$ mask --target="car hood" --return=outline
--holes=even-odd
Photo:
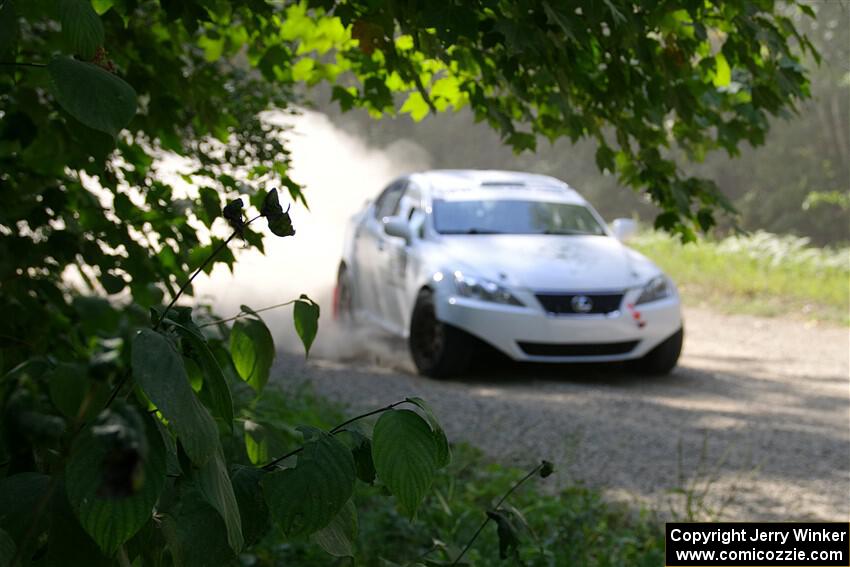
[[[641,285],[660,271],[652,262],[640,254],[626,247],[615,238],[602,236],[516,235],[455,235],[442,237],[440,249],[446,260],[443,270],[456,270],[502,282],[514,287],[537,291],[548,290],[618,290]]]

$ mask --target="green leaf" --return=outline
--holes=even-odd
[[[103,406],[110,392],[104,383],[94,381],[89,379],[86,367],[81,364],[65,363],[59,363],[48,376],[50,397],[52,402],[61,413],[67,417],[72,419],[76,417],[87,394],[91,390],[91,398],[88,402],[86,410],[82,416],[84,420],[91,420]]]
[[[295,329],[305,348],[305,354],[308,355],[318,331],[318,322],[320,314],[320,306],[307,296],[302,294],[299,299],[295,301],[293,318]]]
[[[382,414],[374,428],[372,442],[372,456],[378,476],[397,499],[403,512],[413,518],[418,507],[432,483],[440,458],[440,449],[434,434],[428,423],[415,412],[408,410],[390,410]]]
[[[596,151],[595,157],[597,166],[600,171],[605,171],[614,172],[616,168],[616,163],[615,159],[616,153],[609,147],[607,145],[601,144]]]
[[[60,483],[52,496],[49,516],[50,520],[47,551],[47,565],[69,567],[109,567],[114,565],[114,561],[102,553],[93,539],[84,530],[80,524],[69,502],[64,483]]]
[[[406,401],[415,405],[423,411],[430,427],[434,434],[438,449],[438,467],[441,468],[448,465],[451,461],[451,453],[448,441],[446,435],[429,404],[419,397],[407,397]]]
[[[213,221],[218,217],[222,215],[222,209],[218,193],[213,189],[209,187],[201,187],[199,191],[199,197],[201,204],[203,216],[202,220],[207,227],[211,226]]]
[[[92,5],[95,11],[98,15],[102,15],[108,11],[115,3],[115,0],[92,0]]]
[[[198,470],[198,485],[205,499],[216,509],[226,525],[228,543],[235,553],[239,553],[243,547],[244,541],[242,530],[242,523],[239,508],[230,479],[228,475],[223,454],[220,449]]]
[[[337,557],[354,557],[353,548],[353,542],[356,538],[358,530],[357,512],[352,500],[348,500],[333,520],[324,528],[311,535],[311,540],[331,555]]]
[[[181,490],[178,505],[161,517],[161,528],[176,567],[190,567],[230,565],[235,561],[235,555],[227,543],[227,533],[225,525],[221,517],[203,497],[198,490],[194,489],[189,485],[186,490]]]
[[[246,452],[252,464],[258,465],[268,462],[270,459],[268,442],[266,438],[267,434],[265,426],[252,420],[245,420],[244,425],[244,439]]]
[[[274,519],[287,537],[310,534],[327,526],[339,512],[352,495],[356,478],[354,462],[350,451],[337,439],[325,432],[312,428],[302,427],[306,441],[294,468],[285,469],[270,473],[262,480],[266,501]]]
[[[14,55],[17,50],[17,44],[19,31],[18,26],[17,14],[15,8],[15,1],[8,0],[0,6],[0,57],[7,59],[14,59]]]
[[[253,318],[241,318],[236,321],[231,329],[230,340],[230,349],[234,365],[241,377],[257,391],[262,390],[269,378],[269,372],[275,356],[274,343],[271,334],[266,326],[261,320]]]
[[[203,387],[203,373],[198,364],[192,359],[184,355],[182,359],[192,390],[197,393],[201,391]]]
[[[15,554],[16,548],[15,542],[7,532],[3,530],[0,530],[0,567],[10,567]]]
[[[47,529],[47,517],[43,514],[34,526],[32,522],[36,519],[34,512],[51,485],[51,478],[44,474],[33,472],[24,472],[0,479],[0,529],[4,530],[20,546],[24,534],[33,526],[33,532],[30,544]]]
[[[346,430],[346,434],[350,436],[352,440],[351,447],[352,455],[354,459],[357,476],[362,482],[370,485],[374,483],[376,476],[375,466],[372,457],[371,441],[368,437],[354,430]]]
[[[142,418],[134,407],[117,402],[109,409],[102,412],[95,423],[88,427],[78,436],[65,472],[65,481],[68,498],[84,529],[105,553],[112,554],[139,530],[151,516],[153,508],[165,483],[166,467],[165,445],[151,417]]]
[[[82,62],[63,56],[54,56],[48,64],[48,69],[57,101],[69,114],[90,128],[107,133],[115,137],[130,121],[136,113],[136,94],[133,88],[119,77],[93,64]]]
[[[264,497],[261,482],[266,473],[263,469],[235,464],[231,471],[231,480],[238,505],[242,524],[242,531],[246,547],[250,547],[262,539],[270,528],[269,510]]]
[[[713,78],[713,82],[714,86],[719,88],[728,86],[731,81],[731,70],[726,58],[722,53],[718,53],[715,57],[715,70]]]
[[[421,121],[428,113],[430,109],[427,103],[421,93],[417,91],[413,91],[408,96],[404,103],[400,108],[400,112],[405,113],[409,113],[414,121],[417,122]]]
[[[80,317],[80,326],[85,333],[92,335],[101,335],[115,333],[120,322],[121,316],[120,312],[106,299],[102,297],[88,296],[75,296],[72,301],[74,309]]]
[[[190,356],[197,362],[201,369],[204,377],[203,386],[201,390],[201,397],[212,411],[213,415],[219,417],[227,427],[232,429],[233,415],[233,404],[230,390],[222,370],[207,344],[206,338],[193,328],[176,322],[172,322],[182,337],[190,346]]]
[[[99,277],[100,281],[107,293],[111,295],[121,292],[126,286],[125,280],[119,276],[106,272]]]
[[[235,199],[228,203],[224,208],[222,214],[232,228],[238,232],[240,232],[244,229],[245,223],[243,216],[243,203],[241,199]]]
[[[279,197],[276,188],[268,190],[263,202],[260,212],[263,216],[270,217],[278,216],[284,213],[279,201]]]
[[[289,208],[284,212],[279,202],[278,193],[276,189],[270,189],[267,193],[261,209],[261,214],[267,218],[269,229],[276,235],[281,237],[292,236],[295,232],[288,212]]]
[[[134,379],[146,395],[169,422],[180,440],[186,452],[195,464],[201,465],[214,455],[219,446],[218,431],[213,419],[208,411],[195,395],[189,383],[182,359],[170,342],[162,335],[150,329],[143,329],[133,338],[131,360]]]
[[[90,0],[59,0],[59,17],[62,28],[62,35],[71,53],[78,55],[87,60],[91,60],[95,55],[97,48],[102,46],[104,42],[104,29],[100,18],[93,8]]]
[[[289,213],[285,212],[280,216],[268,219],[268,225],[270,230],[276,235],[282,237],[292,236],[296,234]]]

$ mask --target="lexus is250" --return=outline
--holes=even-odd
[[[622,244],[636,228],[632,220],[618,219],[608,226],[591,205],[566,183],[547,176],[503,171],[441,170],[411,174],[395,180],[353,217],[347,229],[334,298],[334,313],[343,322],[375,325],[408,341],[412,358],[420,373],[437,377],[460,373],[468,366],[482,341],[516,360],[554,363],[629,361],[648,373],[667,373],[675,367],[682,347],[683,327],[678,291],[672,281],[646,257]]]

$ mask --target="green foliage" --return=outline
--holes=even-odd
[[[230,390],[223,372],[211,351],[199,329],[187,327],[170,320],[169,324],[173,325],[190,349],[189,358],[195,361],[202,375],[201,397],[204,402],[211,410],[213,415],[229,426],[233,420],[233,404]]]
[[[198,471],[198,486],[202,495],[206,500],[219,514],[223,520],[227,531],[227,540],[231,549],[237,553],[242,549],[244,541],[240,511],[222,452],[220,448]]]
[[[275,354],[272,336],[265,324],[258,318],[241,318],[234,323],[230,336],[230,348],[235,367],[241,377],[255,390],[262,390],[267,382]]]
[[[104,29],[101,20],[88,0],[59,0],[59,19],[63,35],[69,52],[89,60],[94,57],[97,49],[104,45]]]
[[[83,431],[74,443],[65,473],[65,481],[69,500],[83,527],[105,553],[111,555],[149,520],[164,484],[166,468],[164,444],[155,425],[144,421],[133,406],[117,404],[103,411],[94,424]]]
[[[129,84],[95,64],[82,62],[65,56],[55,56],[47,66],[57,101],[69,114],[88,127],[110,134],[114,137],[130,122],[136,111],[136,94]]]
[[[288,212],[283,210],[279,202],[277,191],[273,189],[268,192],[264,200],[261,210],[261,214],[267,218],[269,229],[276,235],[281,237],[294,236],[295,232],[290,218]]]
[[[43,495],[50,492],[51,480],[49,476],[35,472],[22,472],[0,479],[0,523],[0,527],[20,548],[22,539],[27,529],[32,529],[38,534],[42,533],[47,527],[46,518],[39,517],[37,513],[38,505]]]
[[[600,146],[599,164],[617,175],[622,184],[645,192],[667,215],[659,225],[690,239],[708,223],[697,218],[700,210],[713,219],[715,209],[731,210],[730,204],[712,181],[683,173],[674,160],[677,150],[696,156],[718,148],[737,155],[740,143],[763,144],[769,116],[787,115],[809,92],[799,57],[816,52],[808,38],[798,32],[787,11],[773,4],[757,6],[743,0],[720,5],[688,2],[659,3],[622,1],[600,3],[589,1],[569,4],[548,2],[531,7],[511,2],[491,11],[471,3],[448,8],[419,5],[400,7],[390,16],[377,5],[348,5],[334,12],[344,24],[352,24],[352,36],[358,43],[345,52],[363,87],[357,92],[334,90],[334,97],[346,106],[360,105],[374,113],[393,112],[393,97],[379,96],[371,85],[382,82],[392,91],[407,93],[400,110],[419,120],[427,113],[469,104],[477,120],[488,122],[515,151],[536,150],[538,138],[592,139]]]
[[[354,505],[350,499],[340,510],[331,522],[326,526],[312,535],[311,540],[317,544],[329,554],[336,557],[354,557],[353,544],[358,532],[357,513]]]
[[[0,530],[0,567],[9,567],[13,558],[14,558],[16,549],[15,542],[7,532]]]
[[[375,426],[372,443],[372,455],[376,472],[396,498],[404,513],[412,518],[430,486],[434,475],[440,464],[440,447],[434,434],[427,422],[414,412],[409,410],[390,410],[381,416]]]
[[[347,447],[329,434],[312,428],[303,428],[305,443],[298,457],[296,466],[270,473],[263,480],[267,503],[278,524],[286,536],[307,535],[326,527],[349,500],[353,492],[356,477],[353,459]]]
[[[143,329],[133,338],[132,351],[132,370],[135,381],[175,431],[187,455],[196,465],[203,465],[217,452],[219,444],[217,427],[211,415],[192,390],[182,359],[174,347],[164,335],[149,329]]]
[[[652,567],[663,563],[664,551],[663,521],[646,512],[607,503],[599,490],[576,486],[555,493],[529,481],[497,509],[510,520],[517,538],[515,561],[501,561],[498,524],[491,520],[459,564],[480,566],[521,564],[533,567],[570,567],[578,565],[589,567]],[[417,522],[409,523],[383,495],[381,487],[359,486],[355,499],[358,503],[359,531],[353,549],[359,565],[414,565],[414,558],[426,565],[450,565],[486,517],[486,513],[526,472],[519,469],[488,463],[480,452],[464,445],[456,445],[452,464],[436,474],[430,495],[419,508]],[[307,567],[328,565],[327,555],[305,543],[295,542],[283,547],[270,535],[253,553],[258,565],[295,564]]]
[[[241,465],[234,465],[231,471],[231,480],[234,492],[238,505],[242,525],[241,529],[246,546],[253,546],[267,533],[270,527],[269,511],[265,501],[264,494],[260,484],[265,473],[262,469]]]
[[[763,232],[756,232],[749,235],[735,236],[720,240],[708,239],[684,246],[662,234],[644,233],[629,243],[661,266],[677,283],[681,290],[698,305],[710,305],[712,309],[723,309],[733,313],[748,313],[765,316],[788,315],[813,320],[820,320],[848,325],[850,309],[847,284],[850,279],[850,249],[845,247],[836,249],[811,247],[809,239],[790,236],[779,236]]]
[[[295,301],[294,305],[293,316],[296,331],[304,346],[308,355],[309,351],[318,331],[318,321],[320,314],[320,310],[319,305],[314,302],[305,295],[301,295],[300,299]]]
[[[451,460],[451,454],[448,440],[433,411],[426,401],[418,397],[409,397],[405,400],[421,409],[432,431],[433,436],[437,445],[437,466],[443,467],[449,464]]]

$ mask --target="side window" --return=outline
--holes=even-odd
[[[391,214],[394,216],[399,216],[411,221],[414,210],[421,208],[421,192],[419,188],[415,183],[411,182],[407,186],[406,190],[399,202],[397,209]]]
[[[405,188],[406,183],[403,180],[392,184],[388,186],[375,202],[374,215],[376,219],[383,219],[384,217],[393,216],[397,209]]]

